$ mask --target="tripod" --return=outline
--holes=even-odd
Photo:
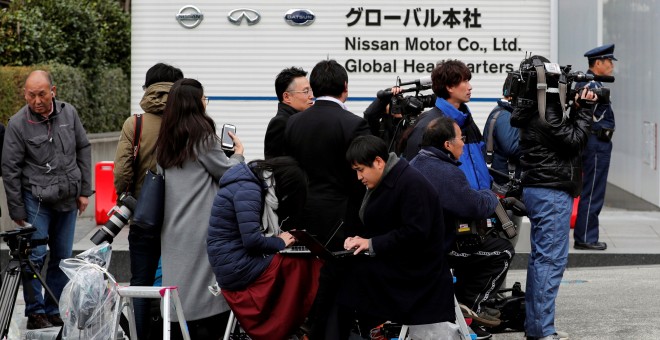
[[[28,266],[45,289],[49,298],[57,304],[57,300],[55,296],[41,276],[29,257],[33,247],[47,243],[47,239],[41,240],[31,240],[31,236],[37,229],[30,226],[2,233],[0,235],[8,245],[10,249],[10,261],[2,274],[2,278],[0,290],[0,338],[4,338],[8,335],[10,323],[16,301],[19,288],[22,276],[28,274],[23,272],[24,266]]]

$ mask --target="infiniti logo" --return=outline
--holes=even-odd
[[[228,21],[236,25],[240,25],[245,20],[249,26],[257,24],[261,20],[261,15],[256,11],[251,9],[245,8],[241,8],[230,11],[227,16]]]

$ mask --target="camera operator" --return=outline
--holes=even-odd
[[[457,300],[468,308],[461,306],[465,316],[472,317],[475,323],[493,327],[499,325],[499,312],[480,305],[497,292],[505,277],[514,254],[514,246],[507,240],[499,237],[495,230],[482,229],[483,234],[476,236],[480,241],[467,245],[460,236],[454,236],[459,227],[468,223],[480,223],[494,214],[498,201],[497,197],[490,189],[474,190],[468,182],[465,175],[458,167],[464,144],[461,130],[454,120],[444,115],[431,121],[426,128],[422,137],[422,149],[409,164],[421,172],[431,183],[439,194],[439,198],[448,232],[445,247],[449,254],[449,262],[454,271],[456,279],[455,291]],[[471,327],[481,339],[486,339],[490,336],[482,329],[476,326]]]
[[[395,86],[390,89],[390,91],[386,91],[387,94],[382,96],[377,96],[375,100],[365,109],[363,116],[369,126],[372,135],[378,136],[386,142],[391,150],[391,142],[397,140],[400,133],[395,133],[397,130],[397,125],[401,123],[402,115],[401,113],[396,113],[392,114],[390,111],[390,104],[392,97],[400,94],[402,90],[401,87]],[[399,131],[401,132],[403,127],[399,127]]]
[[[474,122],[470,111],[466,104],[470,100],[472,87],[470,83],[471,73],[467,66],[462,61],[456,60],[446,60],[438,64],[431,73],[433,91],[437,96],[435,107],[419,116],[415,124],[407,129],[403,137],[404,150],[402,156],[409,160],[415,157],[420,148],[423,132],[430,121],[441,116],[447,116],[451,118],[458,124],[466,138],[459,168],[464,172],[472,188],[479,190],[491,188],[491,178],[484,157],[484,144],[481,132]]]
[[[562,339],[568,336],[560,336],[554,327],[555,309],[555,302],[561,280],[567,261],[569,243],[570,219],[573,200],[580,192],[581,176],[580,159],[582,150],[587,142],[590,131],[592,106],[597,97],[594,93],[585,89],[576,95],[577,103],[572,106],[569,115],[565,115],[559,93],[545,92],[546,105],[539,107],[541,101],[535,102],[531,98],[537,98],[538,93],[536,84],[528,83],[527,98],[521,98],[515,103],[511,121],[512,126],[520,128],[520,138],[523,198],[531,224],[531,248],[528,265],[526,292],[526,319],[525,326],[527,340],[546,339]],[[523,61],[520,70],[541,69],[548,60],[541,56],[533,56]],[[548,88],[556,88],[559,82],[553,77],[546,73]],[[526,105],[525,101],[534,103]]]
[[[583,185],[580,198],[574,232],[574,249],[597,250],[607,250],[607,244],[599,241],[599,221],[598,216],[603,206],[612,149],[611,137],[615,129],[615,120],[611,102],[596,104],[592,112],[593,122],[587,144],[582,156],[583,174]],[[613,60],[617,60],[613,55],[615,44],[610,44],[597,47],[585,53],[584,56],[588,58],[589,66],[588,74],[600,76],[611,76],[614,68]],[[600,81],[592,81],[588,83],[577,83],[574,88],[578,89],[586,86],[591,89],[604,87]]]

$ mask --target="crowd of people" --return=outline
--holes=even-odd
[[[579,84],[570,115],[566,115],[557,93],[547,92],[547,109],[532,105],[519,105],[506,95],[491,112],[482,134],[467,104],[472,96],[471,73],[463,61],[449,60],[438,62],[431,75],[435,104],[402,131],[392,129],[405,117],[389,115],[387,101],[379,97],[361,117],[347,110],[348,74],[335,60],[322,60],[309,73],[298,67],[285,68],[274,79],[279,108],[266,129],[263,160],[244,161],[241,138],[230,132],[235,146],[229,151],[221,145],[214,122],[206,112],[207,99],[201,82],[184,77],[182,70],[160,62],[146,71],[141,115],[129,117],[123,126],[115,157],[114,184],[118,194],[129,192],[138,198],[147,170],[165,175],[164,218],[161,228],[148,230],[131,224],[129,235],[132,286],[153,285],[157,269],[162,262],[162,285],[178,286],[188,330],[193,339],[219,338],[224,332],[231,310],[251,339],[347,339],[352,331],[368,338],[370,331],[387,321],[409,325],[428,325],[441,335],[456,331],[455,297],[478,339],[491,338],[485,327],[499,326],[501,312],[485,304],[503,286],[516,244],[494,229],[493,217],[502,201],[491,189],[494,181],[500,185],[510,176],[519,179],[523,187],[522,197],[531,223],[531,249],[527,273],[525,334],[527,339],[564,339],[568,336],[554,328],[554,304],[567,259],[570,214],[574,198],[582,193],[575,238],[575,249],[606,249],[606,244],[598,241],[597,224],[609,163],[610,145],[615,120],[609,103],[596,104],[595,83]],[[46,240],[51,253],[46,282],[58,299],[67,280],[57,263],[71,255],[76,216],[85,210],[91,193],[91,147],[74,106],[56,99],[56,86],[47,71],[32,71],[25,83],[24,93],[27,104],[9,120],[2,150],[2,172],[11,219],[21,226],[33,224],[37,229],[32,241]],[[41,295],[41,283],[28,275],[23,277],[28,330],[62,325],[57,304]],[[285,254],[284,250],[296,244],[294,231],[305,230],[330,251],[347,250],[353,255],[327,259]],[[592,74],[611,76],[614,45],[605,45],[586,53]],[[136,299],[135,312],[138,339],[151,339],[153,309],[147,299]],[[30,257],[39,271],[44,266],[46,244],[37,246]],[[522,63],[532,66],[549,60],[534,55]],[[208,287],[218,284],[221,294],[212,296]],[[397,152],[392,152],[392,138],[400,139]],[[505,176],[492,176],[488,164]],[[175,324],[173,338],[182,338]],[[475,230],[468,238],[460,231]],[[143,128],[136,136],[138,118]]]

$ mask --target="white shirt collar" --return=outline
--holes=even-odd
[[[338,99],[334,97],[328,96],[323,96],[315,98],[316,101],[321,100],[331,101],[336,103],[340,105],[344,110],[348,110],[347,106],[342,102]]]

